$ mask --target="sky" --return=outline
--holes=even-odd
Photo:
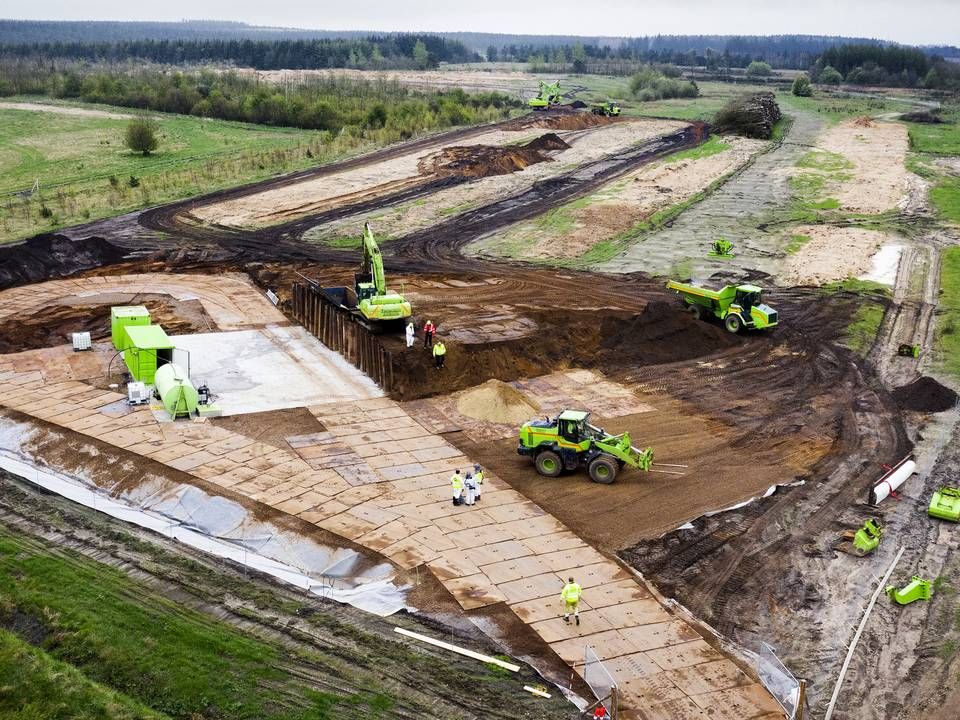
[[[7,18],[66,20],[157,20],[208,19],[240,21],[258,25],[340,30],[452,31],[623,36],[666,34],[784,34],[789,33],[873,37],[913,44],[960,44],[960,0],[485,0],[270,0],[167,0],[147,5],[126,0],[83,0],[74,3],[61,0],[4,0],[0,15]]]

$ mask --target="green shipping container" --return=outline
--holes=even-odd
[[[153,385],[157,368],[173,361],[174,345],[160,325],[128,325],[125,329],[127,338],[124,342],[124,360],[129,371],[136,380]]]
[[[116,306],[111,308],[111,329],[113,346],[117,350],[125,350],[127,338],[125,331],[126,326],[147,326],[151,324],[151,318],[147,308],[142,306]]]

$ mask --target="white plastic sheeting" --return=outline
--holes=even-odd
[[[393,581],[394,570],[388,563],[378,563],[352,549],[332,547],[273,524],[252,518],[242,505],[222,497],[209,495],[195,487],[160,478],[149,479],[137,488],[114,497],[106,494],[94,484],[79,477],[36,465],[28,454],[20,451],[20,442],[29,438],[32,428],[24,425],[13,426],[0,427],[0,467],[44,489],[118,519],[153,531],[209,554],[230,560],[316,595],[349,604],[380,616],[387,616],[405,608],[408,585],[398,586]]]

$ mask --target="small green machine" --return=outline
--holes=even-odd
[[[772,308],[762,303],[762,289],[754,285],[726,285],[718,291],[690,284],[671,281],[666,284],[667,289],[676,291],[685,307],[697,320],[712,315],[723,321],[725,328],[733,334],[744,328],[753,329],[767,329],[778,325],[778,313]]]
[[[733,258],[734,256],[732,252],[734,246],[732,242],[724,238],[719,238],[712,242],[710,252],[708,252],[708,256],[722,258]]]
[[[886,594],[895,602],[901,605],[906,605],[919,600],[928,600],[932,597],[931,583],[918,576],[913,576],[910,582],[902,588],[898,589],[894,586],[887,586],[885,589]]]
[[[944,486],[940,488],[933,494],[928,510],[929,516],[940,519],[956,522],[960,522],[960,488]]]
[[[560,81],[550,84],[540,80],[538,95],[528,100],[528,106],[534,110],[546,110],[560,103],[563,98],[560,89]]]
[[[916,344],[899,344],[897,355],[904,357],[919,358],[920,354],[920,345]]]
[[[555,419],[532,420],[525,423],[519,429],[518,454],[532,458],[538,473],[548,477],[557,477],[565,470],[574,470],[581,466],[586,467],[591,480],[598,483],[607,484],[614,482],[618,472],[627,466],[648,472],[653,462],[653,448],[639,449],[633,446],[628,433],[612,435],[589,423],[590,413],[577,410],[564,410]]]
[[[610,101],[606,101],[602,102],[593,102],[590,107],[593,114],[611,117],[615,117],[621,115],[621,107],[617,103]]]

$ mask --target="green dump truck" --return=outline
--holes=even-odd
[[[698,320],[713,316],[721,320],[729,332],[736,333],[744,328],[753,329],[767,329],[778,325],[778,313],[772,308],[762,303],[762,289],[754,285],[728,285],[718,290],[711,289],[670,280],[666,285],[667,289],[675,291],[688,311]]]
[[[519,428],[518,454],[532,458],[538,473],[548,477],[556,477],[566,470],[571,471],[585,466],[592,481],[605,484],[612,483],[620,470],[627,466],[648,471],[653,463],[653,449],[641,450],[633,446],[629,434],[610,435],[601,428],[591,425],[588,412],[576,410],[565,410],[556,417],[528,421]]]
[[[621,107],[617,103],[610,101],[603,102],[595,102],[591,104],[590,109],[593,114],[598,115],[613,117],[619,116],[621,113]]]

